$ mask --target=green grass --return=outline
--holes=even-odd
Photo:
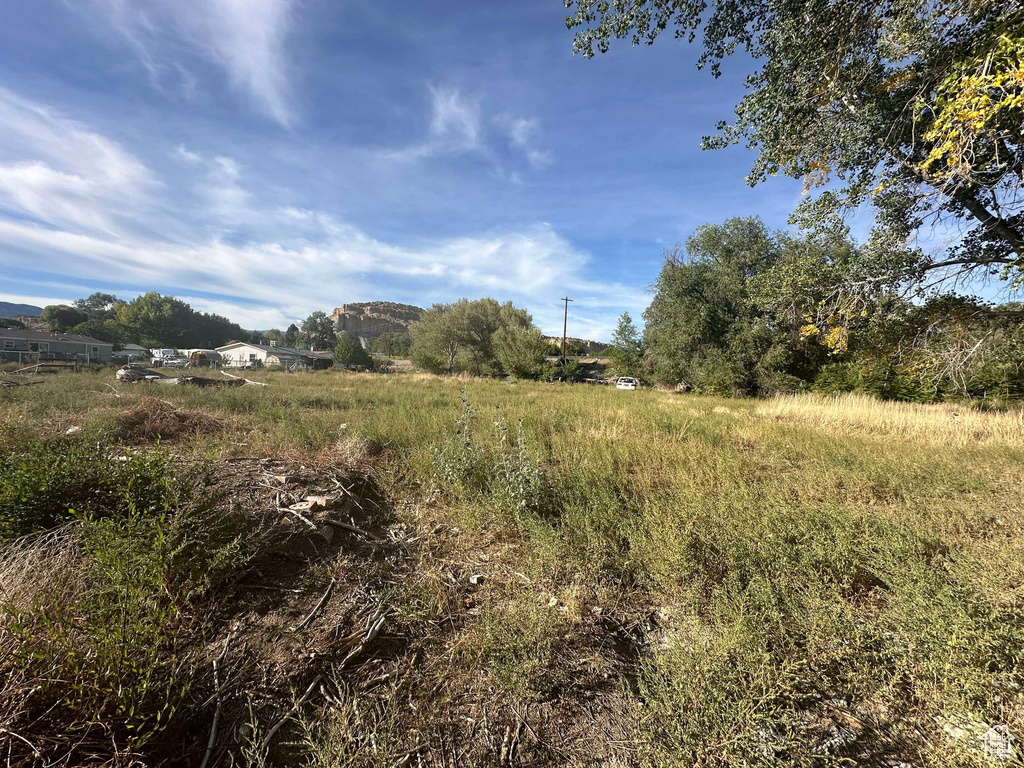
[[[195,457],[271,456],[308,461],[356,438],[368,445],[375,480],[390,500],[465,532],[475,546],[499,552],[479,568],[521,573],[536,588],[510,589],[508,580],[483,593],[475,611],[458,625],[464,637],[453,653],[518,702],[557,697],[584,623],[547,607],[546,595],[569,587],[606,605],[618,595],[642,595],[656,610],[625,669],[616,670],[638,765],[825,765],[901,759],[916,765],[981,765],[975,744],[947,736],[941,724],[963,714],[1024,733],[1022,654],[1024,635],[1024,437],[1014,426],[1020,415],[972,413],[970,433],[947,426],[958,417],[939,407],[898,412],[856,400],[795,399],[776,409],[757,402],[598,387],[326,372],[257,375],[271,386],[218,390],[118,385],[113,397],[110,373],[67,374],[37,386],[0,391],[0,444],[11,446],[77,426],[86,440],[104,440],[116,433],[119,414],[137,407],[148,394],[219,419],[220,429],[176,443],[175,452]],[[433,627],[452,607],[440,579],[425,575],[395,593],[398,609],[408,608],[409,627]],[[324,733],[323,765],[340,755],[360,754],[353,764],[376,764],[364,744],[344,742],[336,719]],[[390,708],[376,704],[360,715],[396,728]],[[356,703],[345,697],[344,722],[358,716]]]

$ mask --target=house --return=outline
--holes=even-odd
[[[309,368],[329,368],[333,363],[333,355],[329,352],[315,352],[279,347],[273,344],[267,345],[243,342],[235,342],[216,349],[225,367],[240,368],[280,367],[290,370]]]
[[[17,362],[35,362],[51,360],[75,361],[83,363],[103,363],[111,361],[113,344],[83,335],[23,329],[0,328],[0,361]]]

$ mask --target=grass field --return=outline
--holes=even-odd
[[[1,753],[71,765],[92,759],[175,765],[846,765],[985,766],[980,735],[1000,723],[1024,738],[1024,483],[1024,422],[1020,411],[985,413],[964,407],[896,405],[857,397],[748,401],[588,386],[343,373],[257,374],[269,386],[216,389],[115,384],[111,371],[65,375],[0,392],[0,591],[0,669],[8,682],[0,700]],[[340,495],[346,529],[326,523],[330,510],[302,519],[281,508],[308,492]]]

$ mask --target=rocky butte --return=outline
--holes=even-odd
[[[391,302],[368,302],[348,303],[336,308],[330,316],[335,325],[336,332],[346,332],[360,339],[363,344],[388,332],[401,333],[408,333],[412,323],[418,321],[425,310],[415,306]]]

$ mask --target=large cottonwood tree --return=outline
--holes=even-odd
[[[868,248],[863,249],[845,279],[920,285],[937,270],[996,274],[1019,283],[1024,277],[1024,11],[1016,0],[706,0],[565,0],[569,27],[576,30],[575,49],[588,57],[607,50],[614,37],[650,44],[664,32],[704,44],[699,63],[718,76],[722,60],[741,49],[756,62],[732,123],[719,123],[719,134],[704,139],[706,149],[744,142],[758,153],[748,180],[752,185],[779,173],[803,179],[807,189],[822,190],[800,207],[795,220],[811,227],[832,226],[846,212],[870,201],[876,208],[876,226]],[[959,233],[946,248],[907,248],[920,228],[934,225],[943,233]]]

